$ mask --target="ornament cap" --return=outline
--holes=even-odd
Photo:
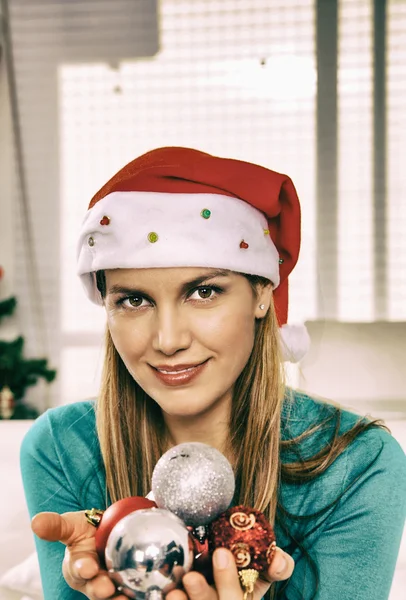
[[[93,508],[92,509],[86,510],[85,511],[85,515],[87,522],[97,528],[99,525],[102,519],[104,512],[104,510]]]
[[[256,581],[258,580],[259,574],[255,569],[243,569],[238,572],[241,583],[244,589],[244,600],[248,597],[249,594],[253,594]]]
[[[162,600],[163,598],[162,591],[158,589],[152,589],[148,591],[146,597],[147,600]]]

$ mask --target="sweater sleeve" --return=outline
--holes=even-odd
[[[343,494],[336,506],[309,550],[318,565],[319,573],[319,587],[314,600],[331,600],[335,598],[350,598],[354,600],[387,600],[390,592],[406,516],[406,457],[398,442],[386,431],[379,429],[372,429],[358,439],[348,448],[346,477],[343,482]],[[303,567],[301,561],[297,566],[299,572]]]
[[[71,451],[77,452],[73,438],[69,444],[68,437],[64,440],[71,447],[62,446],[59,439],[57,444],[49,416],[49,411],[35,421],[23,441],[20,456],[21,471],[28,510],[31,518],[39,512],[48,511],[60,513],[83,510],[80,498],[78,494],[81,479],[79,473],[67,473],[63,455],[68,456]],[[66,546],[59,542],[47,542],[34,537],[39,561],[44,596],[44,600],[54,600],[59,597],[68,600],[82,600],[85,596],[79,592],[72,590],[66,583],[62,573],[62,563]],[[74,481],[73,477],[77,477],[78,486],[73,487]]]

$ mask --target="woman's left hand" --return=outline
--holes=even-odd
[[[216,550],[213,555],[213,570],[215,586],[210,586],[202,574],[195,572],[189,572],[184,576],[182,582],[185,590],[174,590],[166,596],[166,600],[243,600],[243,593],[233,555],[230,551],[222,548]],[[294,561],[292,557],[277,547],[274,557],[267,573],[262,574],[255,585],[254,600],[260,600],[268,590],[272,582],[288,579],[292,575],[294,568]]]

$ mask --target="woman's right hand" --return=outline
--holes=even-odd
[[[66,547],[62,568],[64,578],[69,586],[85,595],[91,600],[103,600],[109,598],[115,598],[119,600],[129,600],[126,596],[117,593],[113,582],[106,571],[101,569],[96,549],[95,536],[96,529],[87,520],[84,511],[60,514],[48,512],[39,513],[33,518],[31,526],[34,533],[41,539],[52,542],[60,540]]]

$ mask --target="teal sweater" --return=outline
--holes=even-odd
[[[345,600],[384,600],[388,598],[406,516],[406,457],[398,442],[384,430],[373,427],[354,440],[322,475],[305,483],[281,483],[279,499],[286,512],[280,512],[275,528],[278,545],[291,554],[296,562],[295,570],[288,583],[278,583],[278,597],[290,600]],[[82,510],[93,507],[106,508],[106,492],[105,477],[95,425],[94,402],[77,403],[49,410],[35,422],[23,441],[21,452],[22,477],[30,516],[43,511],[65,512]],[[333,405],[320,402],[297,392],[285,400],[282,417],[281,440],[289,440],[337,411]],[[59,542],[51,543],[36,539],[45,599],[79,600],[84,597],[67,586],[60,571],[65,547]],[[333,435],[335,419],[303,442],[298,449],[303,458],[309,457],[326,445]],[[352,427],[360,416],[348,411],[341,411],[340,433]],[[319,588],[316,594],[314,572],[306,557],[307,551],[315,562],[319,573]],[[291,450],[283,450],[282,462],[296,461],[298,456]],[[294,540],[301,542],[304,550],[297,546]]]

